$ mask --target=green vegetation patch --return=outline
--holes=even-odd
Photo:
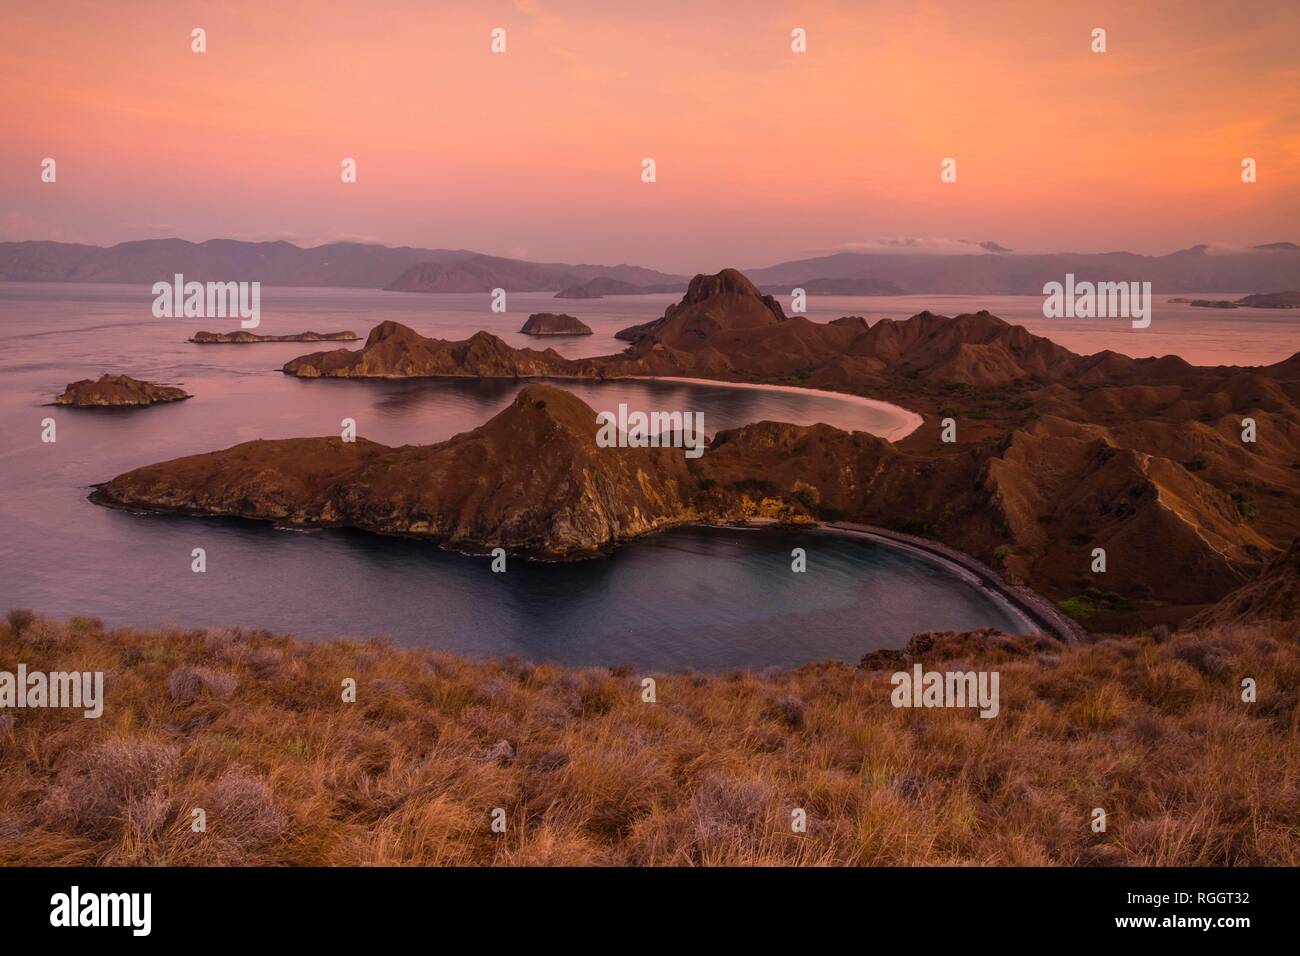
[[[1090,588],[1083,593],[1057,602],[1059,608],[1070,617],[1078,621],[1084,621],[1099,613],[1109,611],[1131,611],[1132,605],[1128,599],[1114,592],[1105,591],[1095,588]]]

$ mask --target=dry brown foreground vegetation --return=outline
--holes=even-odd
[[[1300,646],[1295,625],[1218,627],[1194,633],[1100,640],[1074,647],[986,632],[913,639],[915,657],[929,669],[995,668],[1001,675],[1001,715],[983,720],[973,711],[891,707],[889,672],[826,662],[780,673],[659,675],[656,704],[642,703],[641,675],[624,668],[579,670],[511,661],[481,662],[372,642],[311,643],[258,631],[106,631],[91,618],[59,623],[17,615],[0,628],[0,670],[104,670],[107,703],[100,720],[65,710],[0,711],[0,864],[419,864],[841,864],[1300,865]],[[1258,702],[1242,703],[1239,683],[1246,675],[1258,681]],[[358,703],[341,702],[341,680],[357,679]],[[490,832],[493,807],[507,810],[507,832]],[[808,811],[807,833],[790,831],[794,807]],[[1105,834],[1089,828],[1095,806],[1109,814]],[[194,807],[207,812],[207,833],[191,832]]]

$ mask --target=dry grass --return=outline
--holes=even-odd
[[[822,663],[771,676],[694,674],[658,676],[657,704],[642,703],[640,673],[471,661],[372,642],[311,644],[262,632],[104,632],[95,621],[31,622],[0,625],[0,670],[104,670],[107,702],[98,721],[71,711],[0,712],[0,862],[10,864],[1096,864],[1300,865],[1300,644],[1293,626],[1243,627],[1061,647],[1039,639],[947,634],[913,643],[927,669],[996,668],[1001,674],[1001,715],[986,721],[971,711],[894,709],[888,672]],[[1245,675],[1258,681],[1258,703],[1242,703],[1238,684]],[[356,678],[358,703],[341,702],[341,681]],[[1092,808],[1107,810],[1107,833],[1090,830]],[[807,833],[791,832],[791,811],[807,810]],[[489,828],[494,807],[507,811],[504,835]],[[206,811],[206,833],[190,829],[195,807]]]

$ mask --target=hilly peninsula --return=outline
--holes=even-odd
[[[958,549],[1061,602],[1092,626],[1118,627],[1182,619],[1253,580],[1300,524],[1300,355],[1267,367],[1196,367],[1174,356],[1138,360],[1113,352],[1081,356],[985,312],[949,317],[923,313],[906,320],[814,322],[784,310],[734,269],[692,279],[686,294],[621,355],[569,360],[550,350],[515,349],[485,331],[459,342],[427,338],[395,322],[374,327],[362,349],[312,353],[286,363],[284,372],[305,377],[388,378],[430,376],[577,379],[659,376],[802,386],[887,400],[923,413],[922,425],[897,444],[862,432],[764,422],[718,434],[698,462],[662,449],[596,449],[594,414],[573,396],[536,384],[525,388],[527,397],[480,430],[416,452],[358,445],[329,454],[323,438],[311,486],[303,486],[291,460],[304,449],[263,442],[120,476],[96,494],[103,503],[330,523],[434,536],[466,549],[495,546],[549,555],[593,553],[634,535],[676,523],[768,517],[785,521],[846,521],[891,529]],[[323,466],[355,460],[360,448],[378,456],[436,460],[444,481],[417,468],[374,501],[374,489],[387,487],[379,474],[347,475]],[[447,464],[471,448],[478,449],[473,468]],[[535,446],[536,428],[565,439]],[[1106,571],[1092,571],[1097,548],[1106,553]],[[1245,420],[1253,421],[1257,441],[1242,441]],[[527,471],[531,454],[554,466]],[[956,433],[944,441],[945,419]]]

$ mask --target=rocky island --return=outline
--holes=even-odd
[[[352,331],[321,333],[310,331],[285,335],[263,335],[249,332],[244,329],[228,332],[198,331],[187,341],[196,344],[250,344],[272,342],[356,341],[360,338]]]
[[[160,385],[140,380],[124,375],[113,375],[105,373],[98,380],[86,379],[71,383],[66,387],[65,391],[54,399],[54,404],[75,407],[141,407],[159,403],[178,401],[191,398],[190,394],[177,387]]]
[[[1235,300],[1215,300],[1180,298],[1170,299],[1173,302],[1189,304],[1194,307],[1222,309],[1251,308],[1280,309],[1300,309],[1300,291],[1283,291],[1283,292],[1251,294]]]
[[[592,335],[592,329],[574,316],[554,313],[533,313],[520,329],[522,334],[537,336],[559,336]]]
[[[565,359],[553,350],[515,349],[491,333],[479,332],[463,341],[450,341],[425,337],[408,327],[394,321],[385,321],[374,327],[360,350],[339,349],[300,356],[283,365],[284,373],[305,378],[399,378],[453,376],[462,377],[509,378],[527,377],[597,375],[597,369],[590,361],[578,362]]]

